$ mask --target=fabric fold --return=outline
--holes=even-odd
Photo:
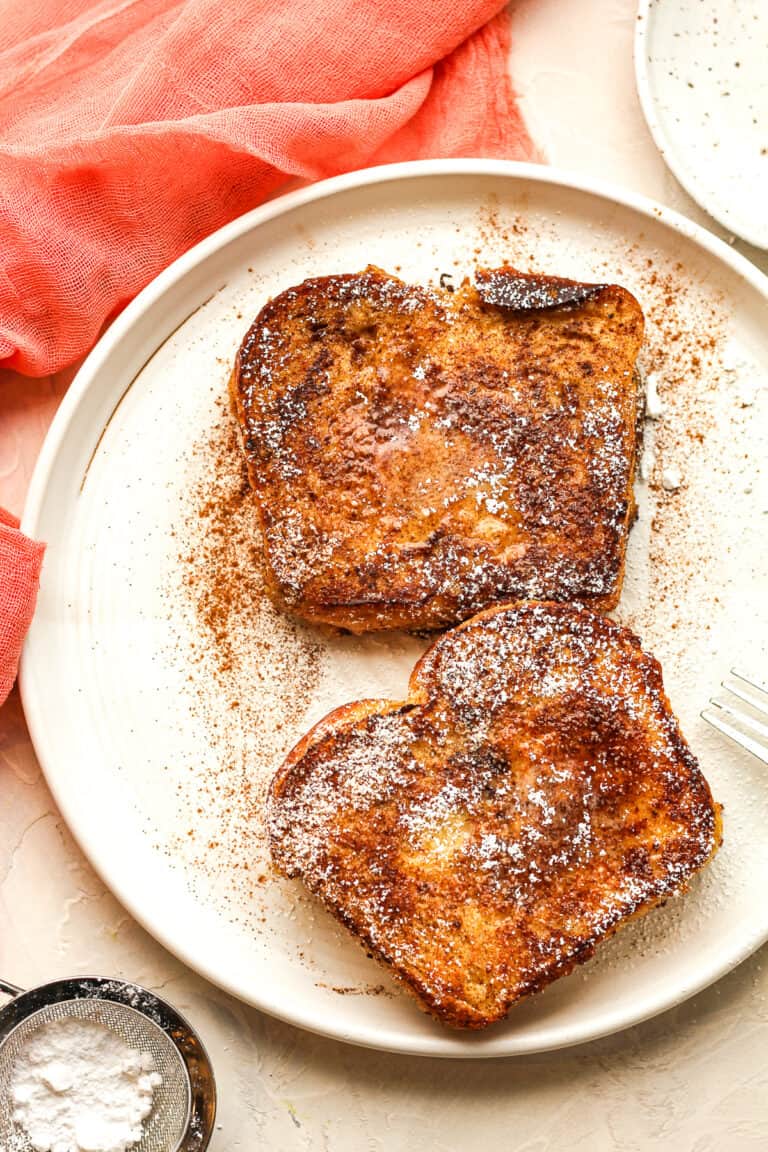
[[[7,698],[16,676],[23,641],[31,622],[36,602],[41,568],[45,545],[31,539],[19,530],[19,521],[0,507],[0,705]]]
[[[406,0],[254,0],[230,7],[213,0],[97,0],[11,0],[0,28],[0,180],[4,242],[0,254],[0,363],[32,376],[56,372],[88,351],[104,324],[164,267],[205,235],[266,199],[287,179],[313,180],[377,163],[441,156],[499,156],[529,159],[535,154],[515,101],[507,71],[510,24],[499,0],[441,0],[426,6]]]

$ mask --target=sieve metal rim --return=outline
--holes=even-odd
[[[37,1012],[49,1006],[79,1000],[110,1001],[130,1010],[159,1028],[174,1045],[186,1074],[188,1087],[188,1108],[186,1129],[176,1147],[168,1152],[203,1152],[208,1146],[214,1127],[216,1112],[216,1090],[213,1070],[207,1053],[198,1035],[186,1019],[169,1003],[142,986],[118,979],[98,976],[84,976],[51,981],[26,991],[0,979],[0,991],[12,997],[0,1010],[0,1048],[7,1041],[18,1026]]]

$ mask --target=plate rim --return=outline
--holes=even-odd
[[[757,234],[747,222],[735,216],[729,208],[711,203],[705,187],[698,182],[694,172],[679,159],[673,137],[665,129],[656,111],[656,103],[652,92],[648,63],[648,41],[650,24],[657,5],[653,0],[639,0],[633,44],[633,56],[636,87],[645,122],[662,159],[675,178],[701,209],[720,225],[741,239],[761,250],[768,251],[768,236]]]
[[[89,390],[95,386],[114,348],[177,282],[227,244],[268,221],[304,205],[359,187],[428,176],[478,175],[547,183],[567,191],[585,193],[636,212],[689,239],[756,289],[768,306],[768,277],[751,262],[699,224],[645,196],[598,178],[533,163],[484,159],[443,159],[400,163],[350,172],[288,193],[244,214],[197,243],[153,279],[114,321],[85,360],[64,397],[46,435],[32,475],[21,524],[22,530],[33,537],[43,511],[50,477],[68,433]],[[602,1014],[600,1026],[585,1032],[583,1028],[558,1026],[540,1041],[515,1044],[515,1033],[509,1033],[497,1047],[460,1046],[458,1038],[451,1033],[394,1038],[381,1038],[378,1025],[333,1026],[311,1020],[288,1004],[277,1006],[228,982],[227,978],[164,934],[162,924],[147,915],[121,881],[111,877],[109,867],[89,852],[87,831],[78,826],[77,805],[63,796],[54,766],[56,751],[46,733],[44,702],[35,697],[29,640],[25,640],[19,675],[22,704],[34,751],[52,796],[76,843],[106,887],[151,937],[198,974],[236,998],[286,1022],[322,1036],[382,1051],[450,1058],[494,1058],[560,1049],[595,1040],[639,1023],[675,1007],[732,970],[768,939],[768,924],[744,938],[735,952],[699,971],[695,980],[682,982],[671,995]],[[158,330],[157,347],[168,337],[163,328]],[[30,635],[37,629],[33,619]]]

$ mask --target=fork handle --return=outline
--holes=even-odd
[[[1,979],[0,980],[0,992],[4,993],[13,998],[19,995],[25,990]]]

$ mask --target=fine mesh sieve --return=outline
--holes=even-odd
[[[13,1067],[25,1043],[38,1028],[54,1020],[73,1017],[98,1023],[108,1028],[133,1049],[152,1054],[156,1071],[162,1076],[162,1083],[154,1091],[152,1112],[143,1123],[143,1138],[131,1147],[131,1152],[202,1152],[208,1145],[215,1120],[216,1096],[213,1072],[204,1047],[191,1027],[174,1008],[148,990],[122,981],[97,977],[85,977],[52,982],[26,992],[0,980],[0,990],[14,998],[0,1010],[0,1151],[5,1152],[31,1152],[32,1146],[21,1129],[13,1123],[10,1090]]]

